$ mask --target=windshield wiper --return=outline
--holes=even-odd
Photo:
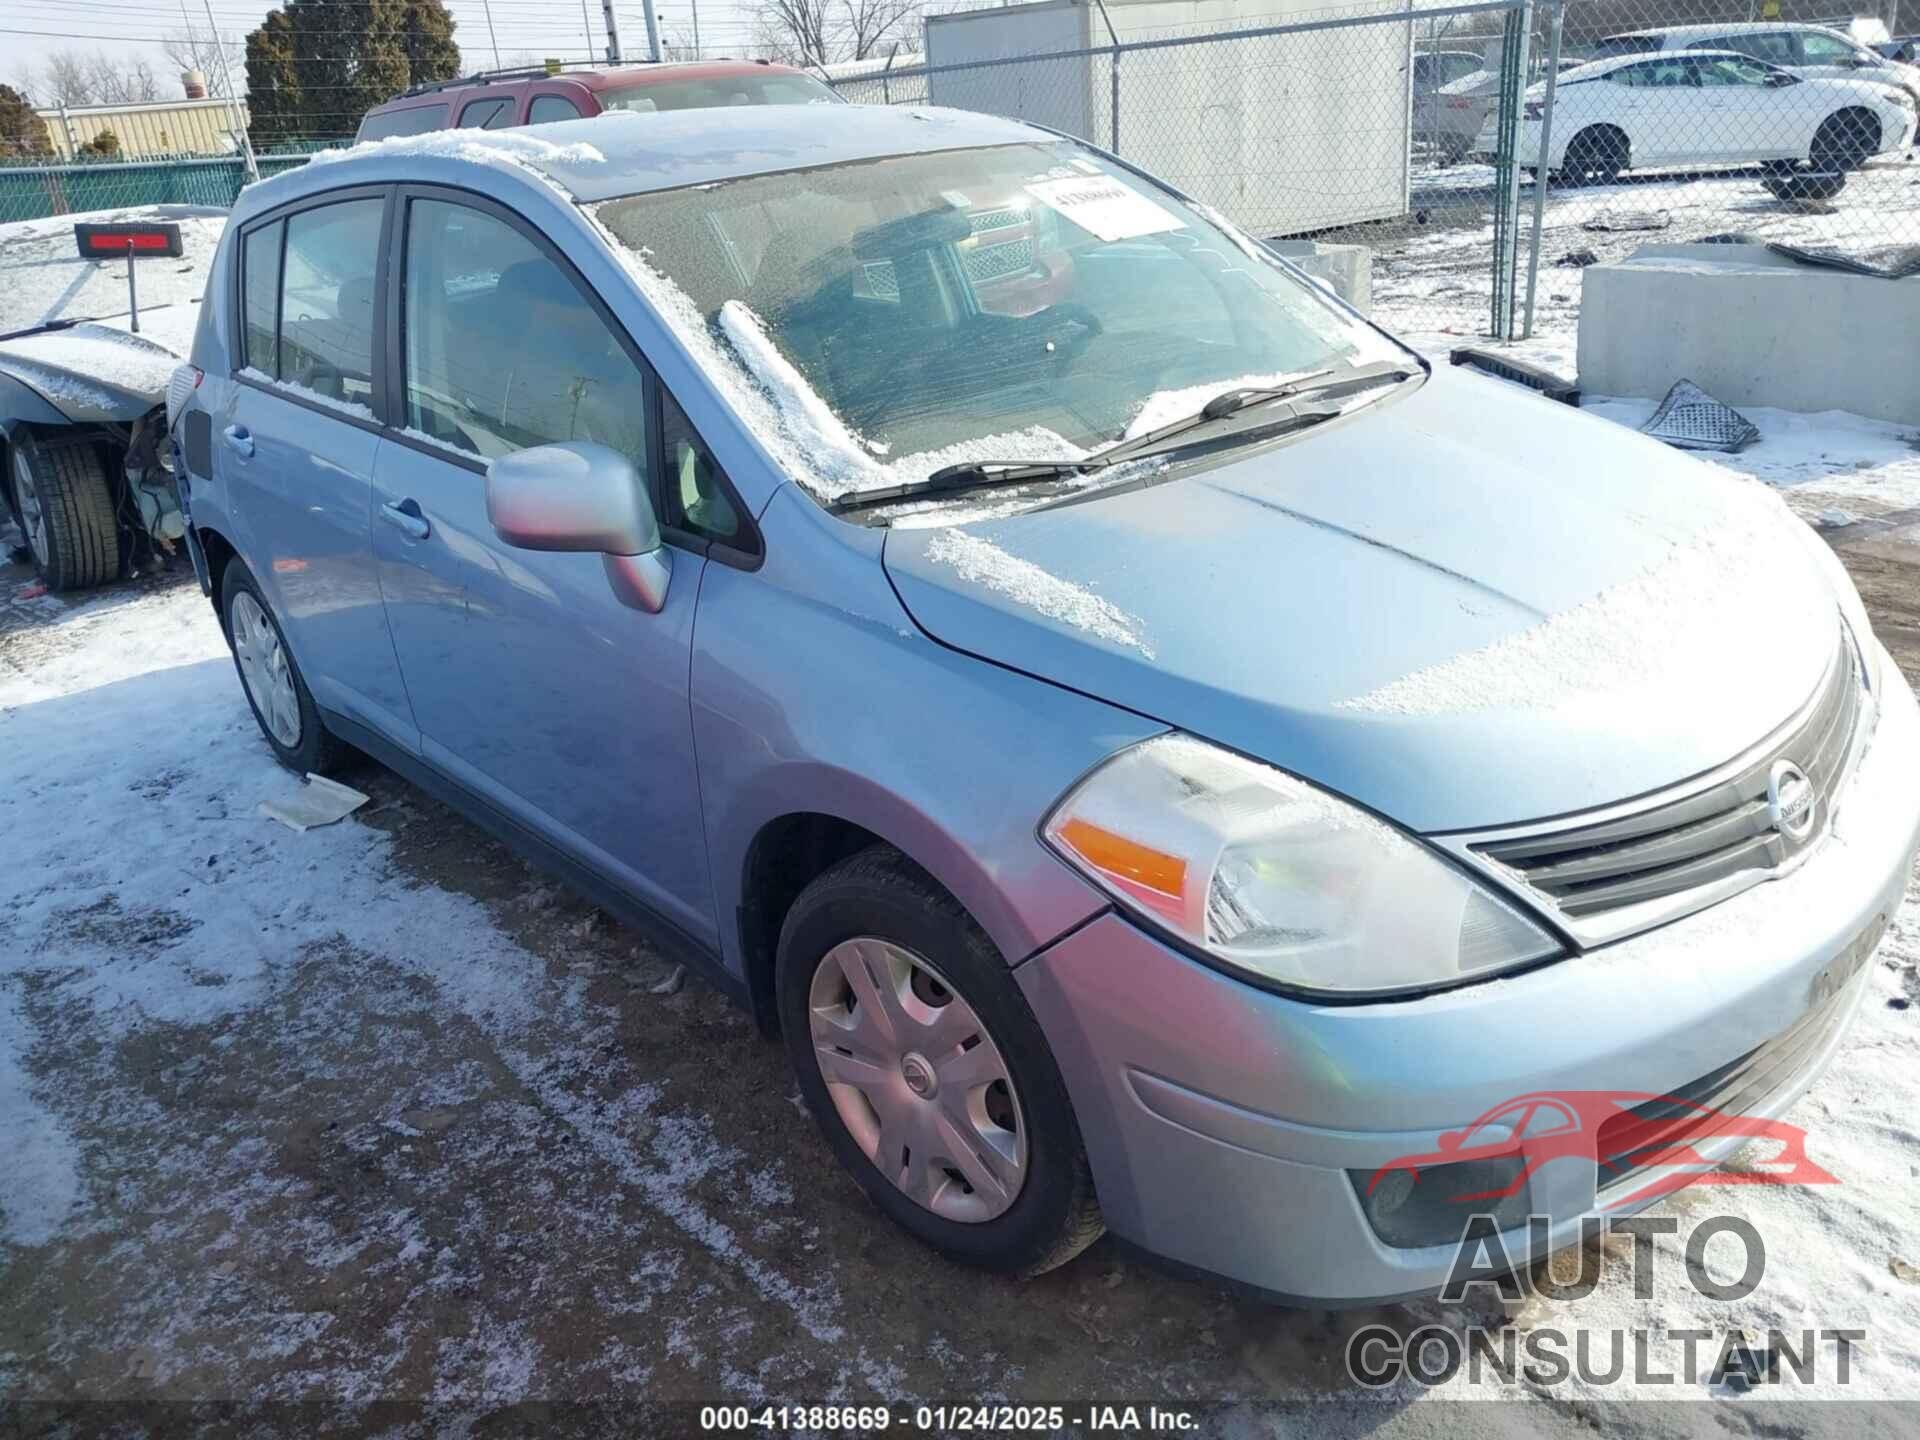
[[[1414,370],[1406,364],[1381,362],[1346,370],[1317,370],[1271,387],[1241,387],[1220,392],[1193,414],[1132,438],[1114,443],[1080,460],[1032,460],[970,461],[947,466],[920,480],[858,492],[830,503],[832,513],[842,514],[922,497],[1064,479],[1099,471],[1129,460],[1186,447],[1167,443],[1254,407],[1312,395],[1316,397],[1408,379]],[[1297,408],[1270,424],[1258,424],[1233,432],[1236,439],[1267,438],[1338,416],[1338,407]]]
[[[1095,458],[1108,463],[1163,451],[1165,443],[1254,407],[1310,396],[1320,397],[1388,382],[1399,383],[1415,373],[1409,365],[1397,362],[1378,362],[1345,370],[1325,369],[1298,376],[1274,386],[1234,388],[1218,393],[1192,414],[1097,452]]]

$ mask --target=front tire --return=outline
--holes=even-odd
[[[246,697],[262,733],[280,763],[295,772],[325,774],[341,760],[344,748],[324,727],[315,704],[268,603],[251,572],[236,557],[227,564],[222,583],[221,619]]]
[[[876,846],[838,863],[807,886],[785,917],[776,960],[776,1001],[784,1039],[805,1101],[836,1156],[875,1204],[901,1227],[949,1258],[996,1271],[1033,1275],[1064,1264],[1104,1231],[1078,1126],[1045,1038],[999,952],[958,903],[892,847]]]
[[[10,444],[9,475],[12,502],[34,567],[50,590],[65,591],[90,587],[115,578],[119,572],[119,545],[112,493],[98,446],[90,442],[41,443],[23,432]]]
[[[1857,109],[1837,111],[1821,124],[1810,146],[1809,160],[1813,170],[1844,173],[1859,169],[1878,151],[1882,137],[1879,120],[1869,112]]]

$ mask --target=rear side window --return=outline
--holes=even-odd
[[[1772,63],[1790,65],[1799,63],[1791,35],[1783,32],[1760,32],[1756,33],[1742,33],[1704,40],[1688,47],[1697,50],[1729,50]]]
[[[581,118],[581,112],[572,102],[563,97],[555,95],[542,95],[534,98],[529,108],[528,125],[536,125]]]
[[[279,366],[277,349],[278,303],[284,222],[276,221],[251,232],[245,237],[243,260],[244,315],[242,363],[271,376],[279,376]]]
[[[244,278],[247,295],[247,358],[253,368],[334,401],[371,406],[375,267],[379,251],[383,201],[371,198],[314,207],[248,236]],[[267,267],[282,231],[277,310],[273,309]],[[277,327],[266,317],[277,313]]]
[[[644,375],[567,273],[513,226],[462,204],[424,199],[409,203],[404,320],[406,426],[434,439],[487,459],[541,444],[578,440],[601,442],[630,456],[643,473],[648,469],[647,398]]]
[[[1800,32],[1799,43],[1805,63],[1811,65],[1849,65],[1856,58],[1856,47],[1840,38],[1813,32]]]
[[[493,129],[510,127],[512,123],[514,103],[511,97],[492,97],[471,101],[461,110],[458,128],[472,128]]]
[[[445,102],[370,113],[362,122],[356,138],[365,141],[418,134],[447,127],[449,108]]]

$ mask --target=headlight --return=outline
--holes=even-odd
[[[1557,954],[1561,944],[1529,919],[1400,831],[1290,775],[1184,735],[1164,735],[1117,753],[1067,794],[1044,824],[1044,837],[1062,856],[1134,914],[1261,983],[1339,998],[1380,997],[1465,983]]]

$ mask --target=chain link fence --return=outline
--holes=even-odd
[[[1296,11],[1257,25],[1153,28],[1171,8],[1148,0],[1112,0],[1104,7],[1036,5],[929,18],[925,62],[833,79],[853,103],[950,105],[1022,118],[1082,137],[1218,208],[1254,235],[1363,245],[1371,251],[1373,313],[1395,329],[1444,345],[1453,336],[1573,335],[1584,265],[1625,256],[1641,243],[1736,235],[1861,251],[1920,244],[1920,168],[1911,152],[1920,70],[1891,63],[1851,36],[1802,21],[1759,21],[1759,0],[1513,0],[1458,4],[1374,4]]]
[[[249,179],[243,157],[184,155],[133,161],[60,159],[26,161],[14,156],[0,165],[0,223],[164,203],[230,207]],[[303,164],[316,145],[295,153],[256,156],[258,174],[263,177]]]

